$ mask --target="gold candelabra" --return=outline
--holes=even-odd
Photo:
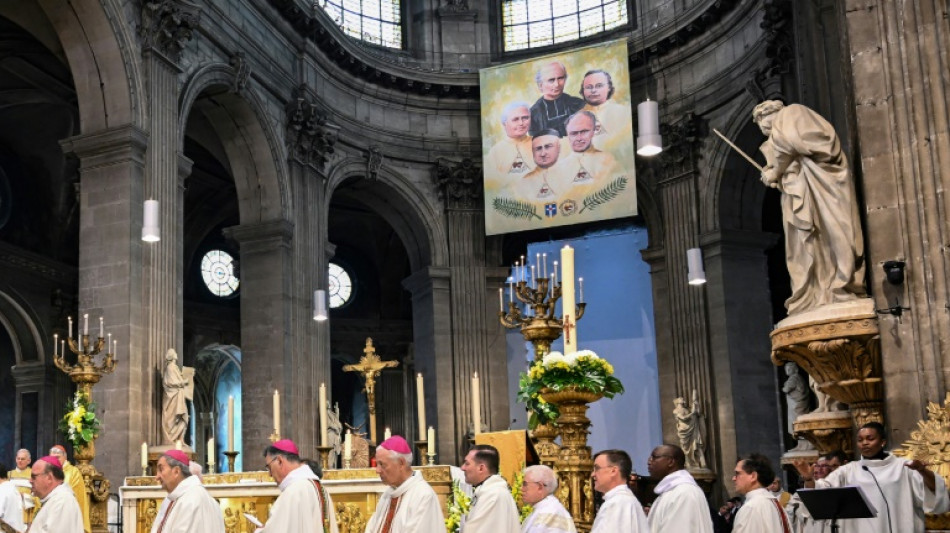
[[[576,322],[583,317],[586,304],[582,302],[577,303],[575,309],[575,319],[565,324],[562,318],[555,316],[556,304],[562,293],[562,285],[552,277],[534,278],[534,284],[524,280],[509,283],[509,293],[508,310],[499,310],[500,323],[509,329],[520,328],[525,339],[535,346],[535,359],[539,360],[550,351],[551,343],[560,337],[566,328],[566,335],[570,335]],[[526,304],[526,311],[522,313],[520,303]],[[514,301],[515,296],[520,304]]]
[[[66,338],[61,340],[54,334],[54,352],[53,361],[56,367],[63,371],[76,384],[79,391],[91,402],[93,385],[100,381],[102,376],[114,372],[116,366],[115,351],[118,341],[112,339],[112,334],[104,335],[104,322],[101,316],[99,336],[94,339],[89,335],[88,314],[84,314],[82,334],[77,331],[78,338],[73,338],[72,331],[73,322],[72,317],[68,317],[68,333]],[[106,532],[106,509],[109,496],[110,483],[96,468],[92,463],[95,457],[95,447],[94,442],[97,436],[95,434],[90,442],[76,446],[74,450],[74,459],[85,480],[85,485],[92,508],[90,514],[91,526],[94,533]],[[76,357],[76,364],[68,362],[65,355],[67,347]],[[104,349],[105,353],[100,365],[96,363],[97,356],[103,353]]]

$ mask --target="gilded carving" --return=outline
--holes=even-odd
[[[364,516],[361,509],[356,505],[345,503],[336,503],[336,511],[339,533],[363,533],[366,527],[367,517]]]
[[[901,444],[901,448],[893,451],[894,455],[904,457],[910,460],[918,459],[928,464],[931,470],[943,477],[944,481],[950,483],[950,393],[947,393],[943,405],[933,402],[928,402],[927,410],[928,414],[926,419],[918,421],[916,430],[911,432],[910,439]],[[939,530],[950,529],[950,513],[939,515],[926,515],[926,530]]]

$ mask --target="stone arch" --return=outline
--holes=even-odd
[[[376,186],[370,188],[363,201],[378,212],[396,231],[408,252],[412,273],[431,265],[447,265],[448,255],[445,228],[440,206],[434,205],[404,176],[384,164],[379,170]],[[325,204],[322,208],[323,217],[329,216],[329,206],[334,192],[346,179],[366,176],[366,159],[350,157],[335,165],[330,171],[326,187]]]
[[[237,191],[241,225],[267,221],[291,219],[292,199],[289,190],[289,180],[282,134],[268,116],[266,103],[251,85],[235,93],[233,89],[236,79],[233,67],[221,63],[213,63],[198,69],[186,83],[179,100],[179,150],[183,150],[188,118],[194,112],[203,113],[216,132],[225,150]]]
[[[6,291],[0,290],[0,326],[6,330],[12,341],[16,365],[26,362],[45,362],[45,348],[42,337],[31,312],[26,309],[15,296]]]
[[[78,103],[81,132],[88,133],[132,123],[143,123],[142,106],[137,105],[134,94],[142,94],[140,63],[134,52],[138,50],[134,28],[127,24],[123,4],[115,0],[107,0],[100,2],[72,2],[66,7],[60,2],[52,0],[39,0],[39,9],[52,27],[61,48],[58,52],[64,56],[72,72]],[[42,22],[27,16],[12,15],[11,19],[20,24],[49,46],[53,37],[44,30]],[[12,12],[21,9],[29,2],[10,3]],[[7,9],[0,8],[0,15],[7,16]]]

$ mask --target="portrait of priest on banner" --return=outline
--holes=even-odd
[[[626,43],[619,41],[486,69],[480,71],[486,223],[486,234],[490,235],[625,217],[636,215],[635,163]]]

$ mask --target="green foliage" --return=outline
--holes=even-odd
[[[96,404],[91,402],[86,394],[81,391],[76,391],[71,401],[66,406],[67,411],[60,421],[59,428],[69,442],[75,447],[83,446],[93,442],[100,432],[100,423],[95,414]]]
[[[583,202],[583,206],[578,213],[583,213],[586,209],[594,210],[599,206],[608,202],[616,198],[620,193],[626,189],[627,184],[627,180],[626,176],[620,176],[606,185],[606,186],[592,193],[584,198]]]
[[[468,513],[471,505],[471,499],[461,488],[458,481],[454,480],[452,484],[452,493],[447,503],[448,507],[448,513],[445,519],[447,533],[459,533],[461,525],[461,520],[464,515]]]
[[[537,213],[537,207],[529,203],[519,201],[509,198],[494,198],[493,205],[494,210],[507,217],[514,218],[543,220]]]

